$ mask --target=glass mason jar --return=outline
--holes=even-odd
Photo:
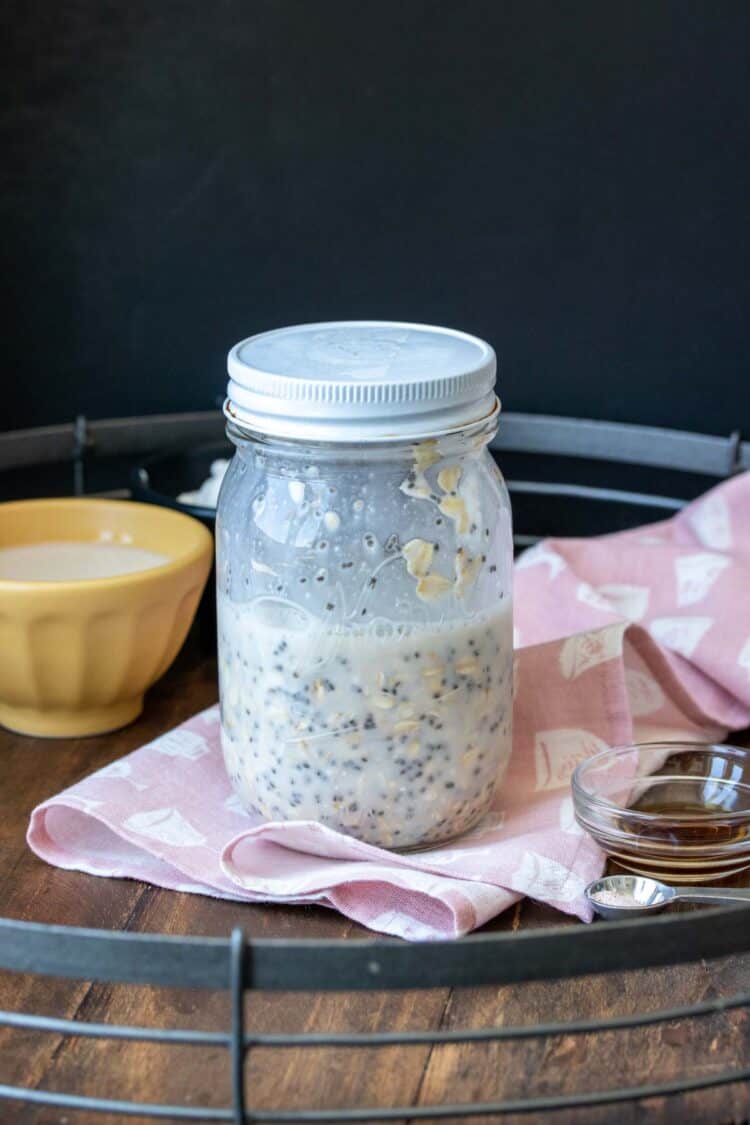
[[[495,358],[489,345],[461,333],[410,325],[353,322],[285,329],[251,338],[231,349],[227,432],[237,448],[221,489],[217,514],[218,630],[222,743],[228,776],[245,807],[267,819],[316,821],[369,843],[395,849],[432,845],[470,829],[488,809],[510,755],[512,694],[512,534],[509,495],[486,445],[496,431],[499,404],[494,394]]]

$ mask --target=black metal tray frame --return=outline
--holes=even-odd
[[[123,933],[34,924],[0,918],[0,968],[21,973],[122,983],[229,991],[232,1026],[224,1032],[98,1024],[17,1012],[0,1012],[0,1025],[68,1036],[227,1048],[231,1059],[231,1095],[225,1108],[130,1102],[0,1084],[0,1099],[16,1099],[34,1104],[155,1119],[242,1122],[355,1122],[497,1116],[613,1104],[750,1081],[750,1066],[710,1076],[561,1096],[554,1095],[481,1103],[335,1109],[257,1110],[247,1107],[243,1069],[247,1052],[258,1046],[278,1048],[336,1046],[344,1049],[513,1040],[626,1029],[750,1007],[750,994],[618,1018],[479,1029],[348,1034],[317,1033],[247,1035],[245,1030],[243,996],[251,990],[342,991],[497,985],[675,964],[750,951],[750,907],[734,907],[585,927],[563,927],[508,934],[468,936],[460,941],[410,944],[389,940],[342,942],[247,940],[238,928],[227,940]],[[648,466],[720,479],[750,467],[750,445],[736,433],[724,438],[630,425],[508,414],[493,449]],[[0,435],[0,468],[70,459],[78,492],[83,490],[85,461],[92,456],[129,453],[136,457],[161,445],[213,440],[221,436],[221,423],[214,414],[105,421]],[[596,503],[616,503],[668,513],[680,508],[686,500],[647,492],[533,480],[511,482],[511,492],[583,498]],[[518,533],[520,545],[537,537]]]
[[[750,994],[606,1020],[585,1020],[481,1029],[346,1034],[318,1033],[246,1035],[243,999],[246,990],[350,991],[497,985],[688,962],[750,950],[750,908],[741,906],[668,917],[508,934],[470,936],[460,941],[408,944],[391,940],[344,942],[246,940],[238,928],[228,940],[109,932],[0,920],[0,968],[67,978],[170,987],[230,990],[232,1023],[226,1033],[102,1024],[0,1011],[0,1025],[61,1035],[227,1048],[231,1059],[231,1104],[224,1108],[128,1102],[0,1084],[0,1097],[57,1107],[164,1119],[242,1122],[349,1122],[501,1115],[621,1103],[750,1080],[750,1067],[709,1076],[575,1094],[478,1103],[390,1107],[252,1111],[246,1107],[243,1068],[247,1052],[255,1047],[317,1047],[362,1048],[515,1040],[618,1030],[702,1016],[750,1006]]]

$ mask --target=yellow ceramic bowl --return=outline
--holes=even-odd
[[[0,547],[67,540],[129,544],[167,556],[171,561],[154,568],[106,578],[53,582],[0,580],[0,724],[20,733],[53,737],[73,737],[107,732],[131,722],[142,710],[144,692],[167,670],[181,647],[192,622],[211,567],[214,543],[208,530],[195,519],[158,506],[122,501],[90,499],[53,499],[0,503]]]

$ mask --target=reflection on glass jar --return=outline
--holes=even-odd
[[[247,807],[272,820],[314,820],[374,844],[396,848],[423,846],[453,837],[471,827],[487,811],[510,753],[512,674],[512,532],[507,492],[486,446],[497,425],[493,352],[471,337],[410,326],[345,325],[347,349],[356,351],[356,340],[377,329],[375,369],[357,373],[357,383],[386,389],[379,401],[350,404],[336,415],[337,403],[316,403],[310,418],[302,420],[287,400],[287,419],[241,400],[242,360],[253,391],[260,381],[251,339],[230,353],[229,433],[237,449],[221,492],[217,517],[218,626],[223,749],[231,782]],[[263,359],[279,379],[268,337],[275,337],[294,383],[303,378],[310,328],[265,335]],[[338,326],[327,326],[306,386],[351,387],[352,363],[337,358],[334,381],[325,365]],[[388,387],[403,388],[408,378],[434,388],[428,416],[387,400]],[[453,353],[443,355],[439,333],[452,345],[456,337],[467,354],[459,357],[475,381],[469,398]],[[298,332],[300,351],[290,356],[288,334]],[[267,382],[259,396],[280,396]],[[477,355],[487,369],[477,378]]]

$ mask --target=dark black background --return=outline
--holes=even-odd
[[[750,414],[745,332],[748,297],[750,5],[744,2],[547,3],[320,0],[34,0],[6,0],[3,69],[6,85],[0,137],[3,171],[3,428],[67,420],[80,410],[93,417],[212,407],[225,382],[224,352],[239,337],[286,322],[374,316],[441,323],[478,333],[494,343],[501,361],[499,390],[507,408],[616,418],[727,432]]]

